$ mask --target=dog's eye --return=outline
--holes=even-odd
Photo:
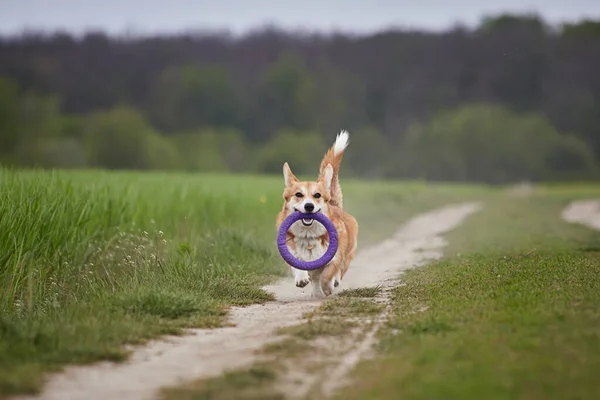
[[[321,197],[321,194],[320,193],[316,193],[312,196],[317,199]]]
[[[294,195],[298,198],[302,198],[304,195],[300,192],[298,192]]]

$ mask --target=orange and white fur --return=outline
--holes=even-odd
[[[313,286],[312,296],[318,298],[328,297],[339,284],[347,271],[351,262],[354,258],[357,246],[358,224],[355,218],[343,210],[343,197],[341,188],[339,183],[338,174],[344,151],[348,145],[349,133],[342,130],[337,136],[334,144],[326,153],[320,165],[319,176],[316,181],[299,181],[292,172],[287,162],[283,165],[283,171],[285,186],[283,193],[284,203],[282,211],[277,215],[276,224],[277,230],[288,215],[295,211],[307,213],[320,211],[332,221],[338,231],[338,249],[333,259],[325,267],[310,271],[299,270],[291,267],[297,287],[304,287],[311,282]],[[324,254],[329,244],[329,236],[323,225],[316,221],[308,219],[301,219],[292,224],[287,234],[287,245],[293,255],[300,260],[311,261],[318,259]]]

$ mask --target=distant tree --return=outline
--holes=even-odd
[[[583,37],[596,38],[600,37],[600,21],[596,21],[588,19],[585,19],[577,23],[568,23],[563,25],[561,31],[561,35],[565,37]]]
[[[84,130],[75,119],[91,114],[108,113],[124,104],[143,113],[148,130],[162,132],[169,136],[185,132],[215,132],[214,149],[222,149],[222,135],[227,129],[238,130],[243,140],[232,139],[231,148],[240,149],[243,143],[268,148],[281,132],[311,132],[330,144],[331,136],[343,127],[375,153],[380,133],[392,149],[397,149],[407,133],[414,136],[446,110],[473,104],[497,104],[510,114],[544,117],[555,130],[575,136],[563,143],[563,152],[553,153],[551,165],[578,165],[567,160],[586,158],[576,149],[589,148],[595,160],[600,157],[600,52],[598,21],[588,20],[552,27],[536,14],[501,14],[485,17],[476,29],[453,28],[443,32],[391,29],[365,35],[297,33],[274,29],[257,30],[238,38],[217,32],[147,37],[113,37],[98,31],[82,36],[36,32],[0,39],[0,75],[18,84],[17,95],[9,82],[0,92],[0,160],[25,163],[56,159],[58,153],[75,151],[78,140],[88,152],[89,137],[80,133],[91,130],[86,116]],[[425,172],[416,164],[401,164],[414,156],[393,154],[378,157],[370,163],[350,157],[343,169],[357,164],[357,173],[375,177],[382,173],[414,177]],[[221,151],[204,154],[205,168],[242,170],[267,153],[230,150],[228,155]],[[176,143],[153,136],[156,147],[166,151],[161,160],[170,158]],[[50,108],[48,96],[57,96],[60,118],[41,118]],[[443,152],[433,157],[434,165],[444,159],[450,167],[461,170],[460,161]],[[461,176],[480,180],[481,176],[442,169],[435,176]],[[502,180],[501,176],[492,177],[480,170],[485,179]],[[360,132],[363,126],[373,133],[373,138]],[[194,152],[186,147],[189,155],[181,158],[191,160]],[[24,107],[35,96],[37,105]],[[545,163],[558,176],[560,171]]]
[[[111,169],[138,169],[171,168],[172,159],[177,159],[176,151],[173,144],[161,137],[147,122],[139,112],[129,107],[121,106],[108,111],[95,113],[87,118],[85,126],[85,136],[87,153],[91,165]]]
[[[329,60],[324,58],[318,61],[318,65],[313,75],[316,88],[311,120],[314,120],[314,129],[322,134],[326,142],[331,140],[340,129],[349,129],[354,131],[354,127],[363,125],[366,117],[365,102],[365,91],[364,82],[356,75],[338,68]]]
[[[163,71],[152,91],[151,104],[152,114],[158,126],[170,132],[194,129],[205,127],[234,127],[240,123],[240,112],[238,96],[230,76],[226,69],[221,66],[202,67],[186,66],[171,68]]]
[[[13,150],[13,159],[17,161],[20,165],[43,167],[50,166],[47,162],[46,151],[46,147],[54,145],[60,141],[63,136],[68,118],[62,115],[60,109],[60,103],[57,96],[43,95],[32,92],[25,92],[19,96],[18,103],[20,124],[19,128],[20,132],[19,138],[17,146]],[[81,167],[80,161],[76,161],[75,164]],[[80,153],[75,159],[83,157]]]
[[[267,68],[262,76],[259,87],[251,113],[252,124],[256,132],[254,139],[260,138],[265,139],[279,129],[291,127],[300,130],[310,129],[315,126],[315,110],[317,89],[315,81],[306,67],[304,59],[300,55],[290,52],[283,52],[275,62]]]
[[[548,164],[548,170],[546,174],[543,178],[546,180],[577,180],[598,179],[600,176],[599,164],[590,147],[585,142],[575,135],[561,135],[546,160]]]
[[[490,16],[485,16],[481,22],[477,29],[484,32],[498,32],[504,30],[524,29],[537,32],[542,34],[546,31],[547,27],[540,15],[534,13],[520,14],[515,14],[505,13],[500,15]]]
[[[284,162],[288,162],[293,172],[297,175],[307,175],[314,176],[318,174],[319,165],[327,146],[321,135],[308,132],[295,132],[284,130],[279,132],[257,152],[255,163],[257,172],[275,174],[281,173]]]
[[[351,132],[351,149],[345,156],[345,162],[351,169],[353,175],[365,178],[381,178],[386,176],[390,161],[395,157],[391,150],[389,140],[377,130],[373,128],[363,128]]]
[[[79,118],[61,114],[58,96],[41,95],[31,91],[20,92],[15,82],[5,78],[0,78],[0,161],[25,166],[52,167],[82,167],[86,165],[85,155],[80,140],[81,127]]]
[[[19,113],[18,96],[18,85],[11,79],[0,77],[0,163],[3,158],[7,158],[18,144],[21,127],[21,122]]]
[[[148,153],[148,162],[149,168],[157,170],[177,170],[183,167],[178,147],[175,142],[171,137],[161,135],[157,133],[149,134]]]
[[[57,138],[46,138],[40,140],[39,147],[36,156],[35,164],[42,167],[67,169],[78,168],[83,168],[87,167],[87,158],[84,146],[82,141],[68,137],[59,137]],[[26,162],[21,163],[26,165]]]
[[[413,125],[402,144],[402,155],[400,164],[407,174],[433,180],[448,180],[502,183],[519,180],[538,180],[550,177],[568,164],[571,172],[576,165],[580,173],[586,174],[595,162],[584,144],[572,137],[568,140],[561,136],[547,120],[535,114],[521,115],[515,114],[500,106],[486,105],[470,105],[438,113],[429,123]]]
[[[177,134],[173,135],[173,139],[177,144],[185,168],[194,171],[209,171],[214,172],[219,171],[223,172],[228,171],[233,172],[248,171],[248,161],[249,145],[245,140],[241,132],[231,129],[205,129],[190,132]]]

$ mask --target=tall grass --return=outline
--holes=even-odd
[[[162,285],[162,279],[175,279],[182,274],[189,274],[201,264],[210,268],[201,268],[206,278],[229,275],[242,277],[250,272],[276,273],[275,263],[265,263],[271,255],[269,241],[273,226],[272,220],[276,207],[273,194],[274,185],[264,185],[265,192],[262,199],[243,180],[210,178],[198,179],[182,176],[154,176],[149,180],[147,176],[130,174],[80,173],[67,175],[56,173],[15,173],[3,171],[0,198],[0,270],[3,290],[1,294],[3,313],[26,312],[47,312],[51,308],[109,291],[125,291],[140,283]],[[47,301],[59,295],[61,301]]]
[[[164,333],[176,333],[181,326],[215,326],[221,322],[226,305],[245,305],[270,299],[270,295],[258,288],[272,275],[281,275],[284,269],[273,251],[274,214],[280,205],[280,189],[275,181],[253,178],[250,185],[247,179],[229,177],[87,172],[70,173],[0,171],[0,310],[0,392],[9,392],[36,389],[40,372],[45,367],[66,363],[123,358],[121,344],[140,340]]]

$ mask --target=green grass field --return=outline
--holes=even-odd
[[[596,399],[600,390],[598,378],[600,362],[600,233],[561,221],[559,212],[573,197],[600,197],[598,189],[588,188],[545,187],[532,197],[524,198],[499,197],[487,202],[487,207],[448,236],[450,244],[446,259],[426,267],[410,271],[402,278],[406,285],[395,288],[392,299],[394,312],[385,328],[381,332],[377,358],[362,363],[353,374],[353,383],[335,398],[346,399]]]
[[[274,177],[143,173],[0,171],[0,395],[39,391],[44,374],[68,364],[127,358],[123,344],[138,343],[165,334],[176,334],[186,327],[216,327],[224,324],[228,307],[269,301],[272,297],[259,287],[288,273],[275,250],[274,218],[281,206],[282,178]],[[537,189],[531,197],[510,197],[504,191],[475,186],[414,183],[369,183],[343,180],[346,208],[359,219],[361,247],[385,238],[410,216],[445,204],[464,200],[483,199],[486,207],[448,235],[450,245],[443,260],[405,274],[404,285],[393,290],[393,315],[379,334],[378,357],[361,363],[352,375],[353,383],[339,393],[339,399],[589,399],[600,390],[595,371],[600,370],[600,233],[560,221],[560,211],[571,199],[600,197],[600,189],[584,185],[549,185]],[[183,398],[226,398],[240,388],[274,383],[278,377],[271,367],[256,365],[245,371],[232,372],[184,392]],[[318,312],[340,316],[368,312],[373,290],[363,289],[324,304]],[[286,333],[306,341],[332,333],[332,326],[314,325],[293,327]],[[293,357],[293,339],[285,347],[267,350]]]
[[[66,364],[126,359],[123,344],[136,343],[164,334],[177,334],[183,327],[214,327],[223,324],[229,306],[254,304],[271,300],[270,294],[261,290],[260,286],[288,272],[276,253],[274,219],[281,206],[282,177],[273,177],[99,172],[95,171],[68,172],[0,171],[0,394],[35,392],[40,389],[44,372],[58,369]],[[411,213],[468,197],[486,195],[487,189],[474,186],[352,182],[344,181],[345,204],[361,222],[360,245],[366,245],[387,236]]]

